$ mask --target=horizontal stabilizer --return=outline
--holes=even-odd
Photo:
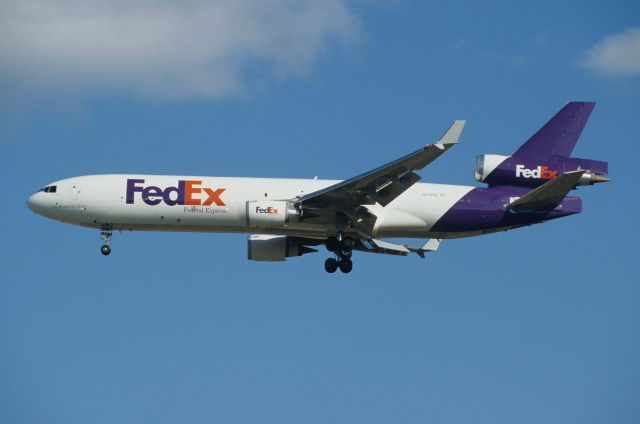
[[[511,211],[516,212],[527,211],[537,209],[552,209],[556,207],[576,185],[586,171],[584,170],[578,170],[564,173],[554,178],[550,181],[531,191],[507,205]]]

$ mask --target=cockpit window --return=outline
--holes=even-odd
[[[54,186],[49,186],[45,187],[39,191],[43,191],[46,193],[56,193],[57,191],[57,186],[53,185]]]

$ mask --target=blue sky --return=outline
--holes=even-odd
[[[640,110],[640,6],[634,2],[492,2],[342,1],[193,2],[186,6],[140,1],[134,7],[125,2],[11,2],[2,6],[0,26],[0,172],[5,183],[0,272],[0,423],[197,423],[404,422],[636,423],[640,421],[640,280],[637,275],[638,197],[638,114]],[[441,251],[425,260],[356,254],[351,275],[326,275],[322,268],[325,252],[272,264],[247,262],[245,235],[115,233],[111,257],[101,257],[97,231],[57,223],[28,212],[23,201],[47,182],[76,175],[99,173],[152,173],[238,176],[347,178],[398,157],[436,139],[454,118],[468,121],[461,143],[420,173],[425,181],[472,185],[475,154],[509,154],[570,99],[598,102],[574,155],[609,161],[612,183],[579,189],[585,205],[583,214],[508,233],[442,242]]]

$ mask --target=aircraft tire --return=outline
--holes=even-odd
[[[335,273],[338,267],[338,262],[333,258],[328,258],[325,262],[324,267],[325,265],[325,271],[329,273]]]
[[[346,274],[347,273],[351,272],[353,265],[351,260],[349,259],[345,259],[341,261],[340,260],[339,265],[341,272]]]
[[[338,241],[336,237],[330,237],[328,238],[327,239],[325,245],[328,251],[333,252],[335,252],[338,248]]]
[[[106,256],[110,254],[111,253],[111,249],[109,245],[102,245],[101,248],[101,253]]]

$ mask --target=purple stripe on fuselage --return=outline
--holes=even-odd
[[[500,186],[488,188],[474,188],[451,207],[431,229],[430,232],[445,232],[449,233],[481,231],[509,227],[517,227],[537,223],[578,213],[582,211],[582,202],[580,198],[574,197],[567,197],[553,210],[514,213],[507,210],[506,205],[510,203],[512,197],[520,197],[531,190],[525,188]]]

